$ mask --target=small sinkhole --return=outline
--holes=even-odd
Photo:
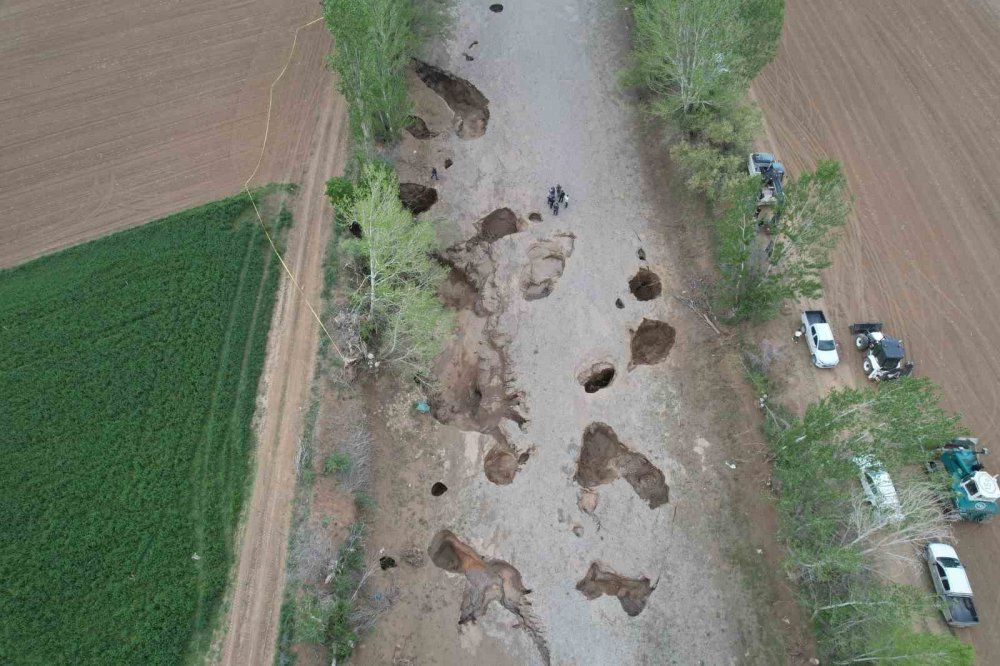
[[[382,570],[387,570],[393,568],[397,566],[396,560],[389,556],[383,556],[379,559],[379,563]]]
[[[502,4],[498,3],[494,3],[496,4],[491,4],[489,8],[491,12],[498,13],[502,12],[504,8]]]
[[[438,497],[444,494],[448,489],[444,483],[440,482],[435,482],[431,488],[431,493],[433,497]]]

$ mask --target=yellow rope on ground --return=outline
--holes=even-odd
[[[270,85],[264,137],[257,163],[253,171],[244,183],[244,189],[250,199],[256,215],[273,251],[295,287],[301,294],[304,302],[335,350],[342,362],[346,364],[347,360],[341,352],[334,339],[309,301],[302,287],[286,263],[278,249],[261,216],[252,195],[249,185],[258,172],[262,162],[267,143],[272,109],[273,105],[274,89],[286,72],[290,64],[296,48],[298,36],[300,31],[323,20],[322,16],[296,28],[289,54],[281,71]]]

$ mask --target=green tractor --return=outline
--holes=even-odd
[[[998,513],[998,500],[1000,500],[1000,489],[997,482],[997,477],[986,472],[979,460],[979,456],[989,453],[985,448],[977,450],[978,438],[958,438],[947,444],[941,450],[939,461],[951,478],[951,491],[950,502],[962,519],[974,522],[988,522]],[[937,468],[938,460],[930,464],[931,470]]]

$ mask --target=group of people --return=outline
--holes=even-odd
[[[547,200],[548,205],[554,215],[558,216],[560,206],[564,208],[568,208],[569,196],[558,183],[555,187],[550,187]]]

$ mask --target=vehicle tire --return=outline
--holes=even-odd
[[[873,369],[872,365],[870,361],[866,359],[863,363],[863,369],[866,375],[870,374],[873,370]]]
[[[867,335],[858,335],[855,341],[856,346],[860,351],[868,347],[868,339]]]

